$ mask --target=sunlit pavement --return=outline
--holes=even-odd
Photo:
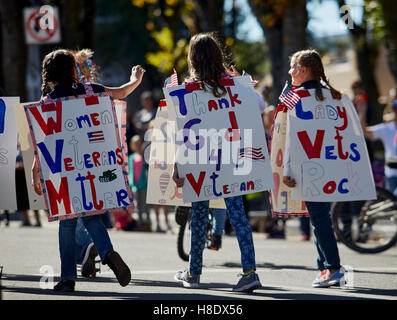
[[[5,227],[4,222],[0,223],[0,266],[3,266],[2,285],[2,300],[34,300],[38,299],[63,300],[127,299],[164,300],[185,300],[250,299],[254,300],[307,299],[382,299],[397,300],[397,246],[381,254],[367,255],[356,253],[340,243],[339,247],[342,263],[349,270],[347,287],[343,288],[336,287],[323,289],[312,288],[311,283],[316,275],[316,251],[313,241],[300,242],[297,230],[297,221],[291,220],[287,226],[287,239],[266,239],[266,234],[254,233],[257,269],[263,287],[252,294],[236,294],[231,291],[239,279],[240,267],[240,257],[237,240],[234,236],[224,236],[222,248],[218,251],[204,250],[204,265],[200,289],[187,289],[173,280],[175,272],[186,268],[187,264],[178,257],[176,248],[177,228],[172,214],[169,215],[175,232],[171,233],[126,232],[113,229],[109,231],[114,246],[132,270],[132,281],[127,287],[121,287],[110,269],[103,265],[95,279],[78,278],[75,293],[56,293],[52,291],[51,271],[55,272],[53,282],[58,282],[60,271],[60,263],[58,247],[58,222],[48,223],[42,218],[43,228],[19,228],[20,221],[11,221],[10,227]]]

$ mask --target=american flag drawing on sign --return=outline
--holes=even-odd
[[[279,100],[287,106],[289,110],[293,109],[300,99],[300,96],[291,89],[289,87],[287,81],[285,85],[285,86],[279,98]]]
[[[174,73],[168,78],[166,79],[165,84],[166,87],[177,86],[178,84],[178,79],[176,70],[174,68]]]
[[[92,131],[94,132],[89,132],[87,133],[89,141],[89,143],[94,143],[103,142],[105,141],[103,131]]]
[[[262,152],[262,148],[257,148],[248,147],[244,148],[241,148],[240,151],[239,156],[239,160],[245,158],[247,158],[255,161],[258,160],[265,160],[265,158]]]

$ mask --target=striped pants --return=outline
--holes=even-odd
[[[224,199],[226,204],[230,221],[236,234],[241,254],[241,261],[243,270],[252,269],[256,269],[254,247],[251,228],[245,214],[241,195]],[[189,273],[197,275],[202,274],[202,259],[206,236],[206,232],[209,208],[209,201],[192,202],[192,216],[190,224],[191,230],[189,266]]]

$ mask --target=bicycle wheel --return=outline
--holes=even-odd
[[[397,240],[397,208],[395,203],[397,199],[392,193],[385,189],[377,186],[376,188],[377,200],[332,203],[331,214],[334,230],[337,238],[341,241],[349,248],[360,253],[378,253],[386,250],[396,244]]]
[[[189,261],[190,243],[190,219],[188,219],[182,224],[180,226],[177,239],[177,249],[179,257],[184,261]]]

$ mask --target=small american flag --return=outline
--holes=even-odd
[[[165,84],[166,87],[177,86],[178,84],[178,78],[176,70],[174,68],[174,73],[169,77],[166,79]]]
[[[89,132],[87,133],[89,141],[89,143],[94,143],[103,142],[105,141],[103,131],[92,131],[94,132]]]
[[[247,147],[245,148],[241,148],[240,151],[239,155],[239,159],[246,158],[248,158],[254,160],[265,160],[265,158],[262,152],[262,148],[257,148]]]
[[[300,99],[300,96],[291,89],[289,87],[287,81],[282,92],[279,98],[279,100],[287,106],[289,110],[293,109]]]

